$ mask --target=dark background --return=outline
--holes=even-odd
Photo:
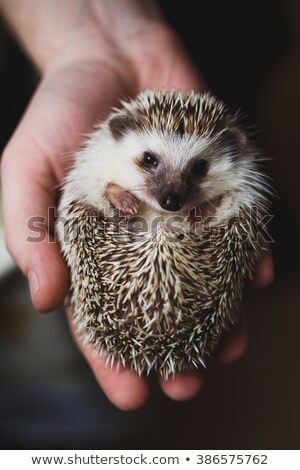
[[[298,1],[190,1],[179,2],[166,0],[161,3],[169,20],[180,34],[212,91],[235,110],[241,108],[247,124],[257,126],[261,131],[257,137],[265,154],[273,157],[267,168],[278,194],[273,203],[273,218],[270,229],[274,242],[272,246],[276,270],[276,282],[266,289],[246,291],[244,306],[249,325],[249,347],[244,357],[234,364],[225,366],[212,361],[206,373],[206,385],[200,396],[187,403],[175,403],[161,395],[154,379],[150,379],[153,392],[149,402],[141,411],[126,413],[114,409],[100,391],[83,360],[72,344],[62,310],[42,317],[33,311],[25,282],[19,272],[13,271],[0,285],[0,447],[5,448],[170,448],[234,449],[265,448],[299,448],[300,394],[299,362],[300,264],[299,234],[300,228],[299,190],[300,106],[300,7]],[[15,127],[37,83],[37,78],[30,65],[2,24],[0,28],[0,146],[2,150]]]

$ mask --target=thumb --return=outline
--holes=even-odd
[[[54,193],[55,181],[51,170],[43,153],[36,148],[35,142],[30,141],[29,136],[21,136],[17,134],[14,141],[8,145],[4,153],[1,164],[1,173],[3,197],[3,206],[6,242],[9,251],[17,264],[28,279],[33,303],[36,309],[40,311],[48,311],[58,306],[62,301],[66,291],[68,279],[67,270],[59,252],[59,248],[50,232],[48,213],[48,207],[54,207]]]

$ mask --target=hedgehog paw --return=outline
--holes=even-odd
[[[124,216],[129,216],[134,215],[138,212],[139,206],[139,201],[131,194],[120,187],[114,184],[110,184],[107,189],[107,195],[108,199],[115,208],[119,211],[119,215]]]

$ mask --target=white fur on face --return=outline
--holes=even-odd
[[[107,203],[104,196],[107,185],[113,183],[130,192],[157,212],[164,212],[155,198],[150,197],[146,190],[145,174],[136,163],[136,159],[142,159],[144,152],[149,151],[159,156],[160,164],[182,171],[195,159],[203,158],[209,161],[209,168],[207,176],[199,183],[199,203],[210,201],[217,197],[227,195],[224,199],[224,205],[219,207],[218,212],[224,212],[224,217],[235,215],[238,210],[246,206],[250,207],[259,202],[264,184],[263,177],[257,172],[254,161],[255,155],[247,153],[247,148],[244,155],[233,158],[231,149],[220,144],[216,145],[214,139],[207,137],[203,138],[193,135],[166,134],[154,131],[140,132],[129,131],[122,139],[118,140],[112,136],[107,125],[103,125],[91,135],[83,149],[76,154],[74,167],[69,174],[66,183],[68,187],[66,204],[72,199],[78,200],[102,210]]]

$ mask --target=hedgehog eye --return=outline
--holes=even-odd
[[[205,177],[207,174],[209,165],[207,160],[200,160],[192,166],[192,173],[194,176],[201,177]]]
[[[148,167],[157,167],[158,163],[156,156],[149,152],[145,152],[143,156],[142,162],[143,166]]]

